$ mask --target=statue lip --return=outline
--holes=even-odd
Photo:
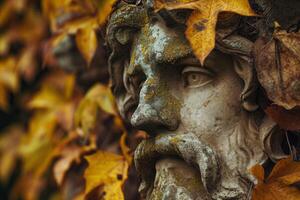
[[[218,161],[216,153],[206,144],[201,141],[192,133],[187,133],[183,134],[161,134],[154,138],[150,138],[143,141],[139,144],[135,152],[134,160],[136,168],[142,179],[142,182],[139,189],[142,196],[146,197],[147,193],[151,192],[151,187],[154,181],[155,175],[155,165],[156,161],[164,157],[169,156],[174,156],[178,157],[182,159],[189,164],[198,168],[200,172],[202,181],[204,186],[208,192],[212,192],[216,187],[219,181],[220,175],[220,170]]]

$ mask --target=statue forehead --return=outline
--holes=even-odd
[[[189,45],[182,32],[177,31],[169,28],[160,20],[152,23],[148,23],[143,26],[136,35],[132,47],[131,58],[131,62],[139,62],[137,63],[131,63],[131,66],[138,65],[144,65],[145,67],[148,65],[155,64],[152,66],[157,66],[157,64],[170,64],[174,63],[182,58],[186,57],[192,54],[192,51]]]
[[[124,4],[119,6],[112,15],[109,24],[108,35],[113,35],[117,39],[114,41],[124,41],[124,38],[130,37],[130,39],[126,39],[133,41],[130,45],[131,49],[130,62],[131,62],[130,66],[134,66],[139,65],[144,67],[157,66],[152,64],[164,64],[173,63],[192,54],[192,50],[187,40],[184,35],[185,28],[182,25],[171,27],[167,25],[168,20],[171,16],[167,13],[163,15],[150,11],[144,6],[140,6]],[[134,29],[130,33],[130,35],[126,35],[127,29]],[[133,69],[129,69],[131,72]]]

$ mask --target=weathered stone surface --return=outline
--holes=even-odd
[[[260,30],[248,31],[253,27],[257,28],[266,22],[261,23],[260,19],[237,18],[245,26],[241,27],[229,22],[227,27],[219,26],[217,32],[217,41],[215,50],[210,54],[203,66],[196,59],[190,46],[184,35],[186,21],[189,15],[189,10],[162,11],[156,14],[153,10],[153,0],[147,0],[129,4],[122,2],[117,6],[109,21],[107,29],[107,43],[111,50],[109,63],[112,82],[112,89],[117,101],[118,107],[123,118],[135,128],[146,130],[150,137],[142,142],[135,151],[135,165],[142,179],[140,190],[142,197],[146,199],[211,199],[215,200],[224,199],[249,199],[251,195],[251,189],[256,180],[250,173],[248,169],[257,164],[267,164],[271,160],[275,161],[285,156],[281,146],[283,140],[282,133],[277,126],[263,111],[258,102],[257,96],[260,89],[256,73],[252,52],[255,40],[259,37]],[[269,6],[266,4],[261,6],[264,11]]]

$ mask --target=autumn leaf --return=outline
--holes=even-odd
[[[278,124],[281,128],[292,131],[296,131],[300,130],[300,109],[296,108],[289,110],[287,110],[284,108],[275,104],[269,106],[264,110],[267,115]]]
[[[61,149],[59,153],[60,157],[56,162],[53,168],[53,171],[54,177],[58,185],[62,185],[66,172],[70,169],[73,163],[74,163],[78,164],[82,162],[82,160],[81,158],[86,154],[92,150],[96,148],[95,147],[92,143],[92,145],[86,146],[74,146],[76,145],[70,146],[66,146],[62,149]]]
[[[97,37],[94,29],[88,27],[86,28],[77,30],[76,39],[77,46],[79,50],[87,62],[89,66],[93,58],[96,51],[98,42],[97,41]]]
[[[100,110],[115,116],[118,116],[114,102],[114,99],[109,88],[108,87],[101,84],[96,84],[88,91],[86,95],[81,101],[78,108],[77,109],[75,115],[75,126],[78,128],[82,129],[85,135],[87,134],[95,127],[97,118]]]
[[[292,109],[300,105],[300,83],[299,79],[300,73],[299,69],[300,65],[300,32],[293,32],[289,33],[284,30],[280,30],[278,27],[273,34],[273,38],[269,39],[268,38],[260,37],[255,43],[254,53],[255,55],[256,68],[258,79],[260,83],[265,90],[267,94],[269,99],[273,101],[276,104],[283,107],[288,110]]]
[[[300,189],[292,185],[300,181],[300,162],[296,162],[291,159],[293,158],[286,158],[288,159],[283,159],[278,162],[274,167],[268,178],[264,179],[264,170],[262,166],[258,165],[254,166],[251,170],[254,176],[257,178],[258,182],[253,191],[253,200],[280,200],[284,199],[291,200],[298,200],[300,196]]]
[[[19,76],[16,64],[16,59],[13,57],[9,57],[3,60],[0,60],[0,75],[1,73],[0,80],[0,109],[4,109],[3,110],[7,109],[8,105],[8,96],[9,92],[17,92],[19,88]]]
[[[193,11],[187,22],[187,29],[185,34],[190,43],[193,50],[195,54],[200,61],[202,65],[203,65],[206,58],[215,46],[216,24],[217,24],[218,16],[221,12],[231,12],[246,16],[254,16],[256,15],[250,6],[248,0],[171,0],[173,1],[165,0],[155,0],[155,6],[156,12],[164,8],[168,10],[181,9],[192,9]]]
[[[101,1],[98,1],[98,10],[99,8],[98,17],[98,21],[99,25],[103,25],[104,23],[107,19],[107,18],[110,14],[112,10],[113,5],[118,1],[116,0],[105,0]]]
[[[12,175],[12,173],[15,168],[17,159],[19,155],[18,156],[17,148],[11,148],[19,145],[20,141],[23,131],[22,127],[18,126],[14,126],[7,128],[4,133],[2,133],[0,139],[0,164],[1,162],[0,169],[0,180],[2,183],[6,183],[11,175]]]
[[[106,21],[108,17],[112,10],[112,7],[117,0],[85,1],[81,1],[73,2],[66,0],[61,3],[56,1],[52,1],[46,0],[43,5],[45,13],[49,18],[52,25],[53,31],[58,34],[51,41],[51,47],[54,47],[59,44],[66,35],[71,34],[76,35],[76,42],[79,50],[89,65],[96,51],[98,45],[96,33],[95,31],[101,27]],[[56,25],[56,20],[60,18],[65,19],[71,18],[69,20],[64,20],[61,26]],[[59,9],[65,10],[65,17],[61,12],[57,13]],[[72,18],[72,15],[79,16],[81,17],[76,17]]]
[[[115,199],[121,200],[125,198],[122,191],[122,186],[127,178],[128,163],[124,157],[112,153],[100,151],[92,155],[85,157],[89,164],[84,174],[85,179],[86,183],[85,195],[87,195],[96,188],[100,186],[102,190],[104,195],[103,199],[108,200],[117,200]]]

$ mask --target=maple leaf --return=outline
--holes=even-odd
[[[92,155],[85,157],[89,164],[89,165],[85,171],[84,176],[86,181],[86,185],[85,194],[86,196],[95,189],[101,185],[105,200],[114,200],[116,199],[121,200],[125,198],[122,191],[122,186],[127,178],[128,164],[125,158],[122,156],[107,152],[99,151]]]
[[[298,200],[300,196],[300,191],[298,187],[291,185],[300,181],[300,162],[296,162],[291,159],[293,158],[287,158],[279,161],[274,167],[268,178],[264,179],[264,170],[262,166],[258,165],[254,166],[251,170],[253,175],[257,178],[258,182],[253,191],[253,200],[280,200],[284,199],[289,200]]]
[[[193,11],[187,22],[187,29],[185,33],[186,36],[189,41],[194,52],[200,61],[203,66],[205,59],[213,49],[215,45],[215,30],[219,13],[224,12],[231,12],[246,16],[254,16],[256,15],[250,6],[248,0],[170,0],[155,0],[155,8],[157,12],[163,8],[168,10],[179,9],[192,9]]]

